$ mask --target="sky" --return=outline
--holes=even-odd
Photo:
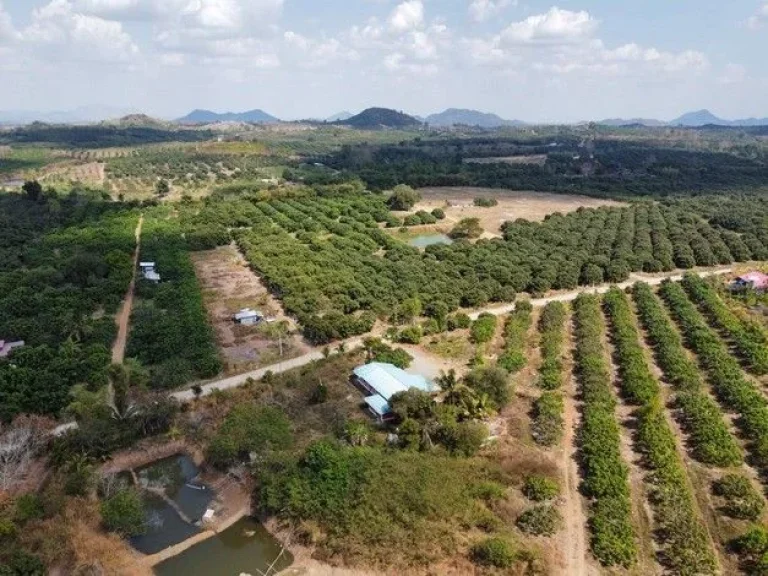
[[[707,108],[723,118],[768,117],[768,3],[764,0],[558,0],[555,4],[545,0],[0,0],[0,110],[66,110],[95,107],[135,111],[166,118],[180,117],[196,107],[228,112],[260,108],[282,119],[322,118],[344,110],[355,112],[374,105],[425,115],[450,107],[478,109],[532,122],[570,122],[618,117],[672,119],[687,111]]]

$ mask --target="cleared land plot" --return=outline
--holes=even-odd
[[[271,296],[258,277],[251,270],[234,246],[226,246],[214,250],[194,253],[192,257],[198,277],[202,285],[205,303],[212,324],[216,332],[216,339],[224,360],[226,373],[237,373],[280,361],[279,340],[266,333],[270,326],[238,326],[231,320],[234,314],[244,308],[259,310],[268,317],[275,318],[276,322],[287,321],[290,327],[290,334],[283,339],[283,360],[306,353],[310,350],[297,333],[295,322],[285,314],[279,302]]]
[[[419,210],[430,211],[435,208],[442,208],[446,214],[446,220],[442,223],[448,226],[464,218],[479,218],[484,231],[493,234],[500,234],[501,226],[507,221],[512,221],[521,218],[531,221],[543,221],[546,216],[555,212],[568,213],[576,210],[581,207],[596,208],[603,206],[623,206],[623,203],[582,196],[498,189],[467,187],[434,187],[419,189],[423,200],[414,207],[413,213]],[[480,197],[497,199],[499,205],[489,208],[477,207],[473,205],[473,200]]]

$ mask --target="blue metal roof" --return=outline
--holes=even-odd
[[[409,374],[396,366],[389,364],[375,362],[354,369],[354,375],[363,380],[382,397],[387,400],[397,393],[406,391],[411,388],[416,388],[426,392],[432,392],[436,390],[435,386],[428,380],[422,376]]]
[[[365,398],[366,404],[372,409],[374,413],[380,417],[382,417],[391,412],[391,409],[388,403],[385,399],[378,395],[374,395]]]

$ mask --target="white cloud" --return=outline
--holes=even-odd
[[[352,62],[358,60],[360,56],[357,51],[345,45],[336,38],[326,39],[311,39],[292,31],[286,31],[283,36],[286,46],[293,49],[295,58],[298,64],[303,67],[314,68],[319,68],[332,65],[342,61]]]
[[[472,0],[468,9],[470,17],[477,22],[483,22],[500,13],[507,7],[511,5],[516,6],[517,4],[517,0]]]
[[[724,73],[717,78],[718,83],[726,85],[743,83],[747,78],[747,71],[745,66],[739,64],[729,63],[725,68]]]
[[[746,22],[748,28],[755,30],[762,28],[768,20],[768,1],[759,7],[756,13],[749,17]]]
[[[395,73],[405,73],[409,75],[424,76],[430,76],[436,74],[440,69],[434,64],[422,64],[409,61],[407,57],[401,53],[394,53],[386,56],[383,63],[386,70]]]
[[[501,34],[504,41],[512,43],[563,43],[579,41],[592,35],[598,27],[598,23],[587,11],[574,12],[553,7],[548,12],[531,16],[522,21],[512,23]]]
[[[121,23],[75,12],[71,3],[67,0],[53,0],[48,4],[32,11],[32,22],[24,31],[22,36],[25,43],[34,49],[42,52],[47,59],[104,62],[129,62],[138,55],[139,49],[131,37],[123,28]]]
[[[396,7],[390,16],[389,20],[389,24],[392,30],[396,32],[404,32],[418,28],[422,26],[424,22],[424,6],[421,0],[407,0]]]
[[[5,11],[2,3],[0,0],[0,44],[17,40],[19,36],[13,25],[10,15]]]

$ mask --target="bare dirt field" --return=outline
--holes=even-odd
[[[290,334],[283,338],[283,360],[307,353],[311,348],[303,342],[294,321],[285,314],[279,301],[272,296],[248,266],[245,260],[233,245],[209,251],[194,253],[193,260],[197,274],[202,286],[204,298],[208,313],[216,332],[217,340],[224,361],[226,374],[232,374],[254,369],[281,361],[279,339],[266,333],[271,327],[282,321],[288,322]],[[258,310],[267,317],[274,318],[275,322],[271,325],[247,327],[235,325],[231,317],[243,308]]]
[[[420,189],[422,201],[414,207],[413,212],[420,210],[430,211],[435,208],[442,208],[446,214],[446,220],[441,223],[447,228],[464,218],[480,218],[482,228],[490,235],[500,235],[500,230],[503,223],[521,218],[531,221],[541,221],[549,214],[556,212],[566,213],[574,211],[581,207],[592,208],[603,206],[623,206],[618,202],[574,195],[468,187],[433,187]],[[493,198],[498,201],[498,205],[490,208],[477,207],[473,205],[473,200],[478,197]]]

